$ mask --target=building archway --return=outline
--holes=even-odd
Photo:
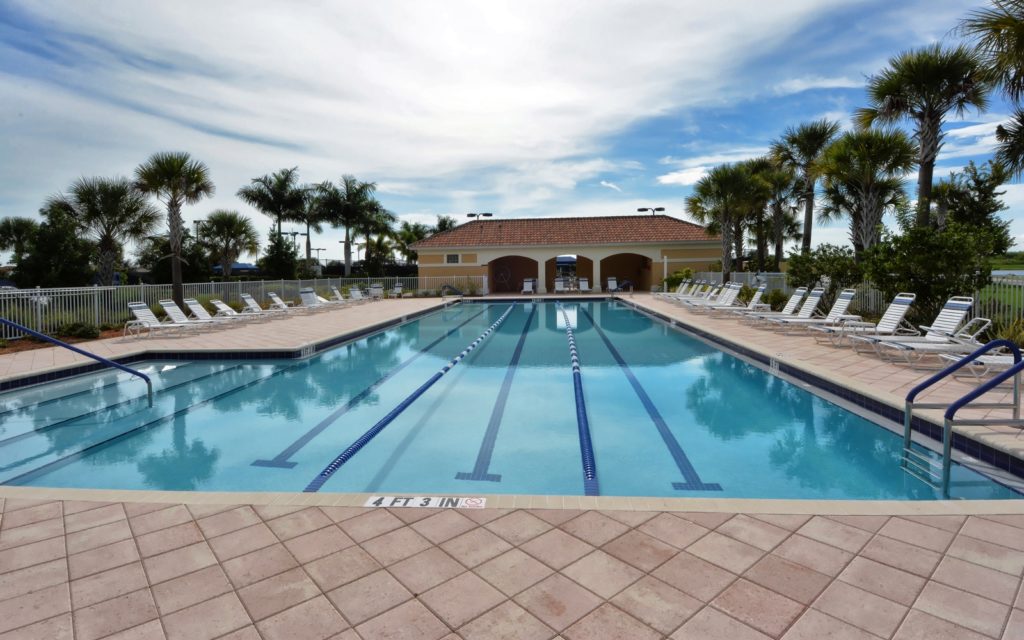
[[[607,289],[607,279],[614,276],[620,287],[625,283],[631,283],[634,290],[649,290],[652,285],[652,261],[649,257],[634,253],[617,253],[600,260],[600,271],[602,282],[598,285],[603,289]]]
[[[490,291],[497,293],[520,293],[523,288],[523,280],[529,278],[538,279],[539,266],[536,260],[522,256],[512,255],[491,260],[488,264],[488,282]]]

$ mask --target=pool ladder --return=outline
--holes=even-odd
[[[904,413],[904,438],[901,465],[908,473],[942,492],[942,497],[948,499],[949,495],[952,455],[953,427],[962,425],[981,426],[994,425],[1024,427],[1020,412],[1021,374],[1024,369],[1021,351],[1015,344],[1007,340],[1000,339],[992,341],[935,374],[911,389],[906,398]],[[917,402],[916,398],[920,393],[964,367],[969,365],[982,355],[997,348],[1006,348],[1013,354],[1014,364],[950,404]],[[912,446],[912,421],[914,409],[945,409],[943,427],[941,464],[935,463],[930,457],[914,450]],[[969,405],[973,408],[996,409],[1012,408],[1012,418],[956,418],[957,411]],[[1011,378],[1013,386],[1013,402],[993,402],[975,403],[977,399]]]
[[[33,330],[5,318],[0,317],[0,324],[7,326],[21,332],[92,359],[107,366],[115,368],[140,378],[146,383],[148,406],[153,408],[153,389],[151,380],[148,376],[134,369],[71,345],[52,337]]]

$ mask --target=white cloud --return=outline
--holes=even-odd
[[[621,193],[622,189],[617,185],[611,182],[605,180],[601,180],[599,184],[604,187],[608,188],[617,192]]]
[[[774,88],[775,95],[786,95],[798,93],[814,89],[857,88],[864,86],[864,80],[842,76],[838,77],[826,77],[815,75],[790,79],[777,84]]]
[[[677,170],[657,177],[657,183],[664,185],[674,185],[687,186],[696,184],[702,178],[706,175],[710,167],[704,166],[698,166],[689,168]]]

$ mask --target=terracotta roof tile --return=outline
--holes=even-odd
[[[495,220],[477,220],[459,226],[451,230],[433,235],[412,245],[416,249],[455,247],[545,245],[581,245],[637,243],[693,242],[712,241],[719,238],[706,233],[705,227],[664,215],[646,216],[631,216],[499,219]]]

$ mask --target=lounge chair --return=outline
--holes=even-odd
[[[555,278],[554,283],[554,293],[567,293],[568,289],[565,278]]]
[[[699,312],[705,308],[713,306],[733,306],[735,300],[742,289],[742,285],[738,283],[729,283],[723,288],[718,296],[714,298],[694,299],[679,299],[678,302],[683,306],[694,312]]]
[[[533,279],[528,278],[523,280],[523,286],[521,294],[531,294],[535,293],[535,284]]]
[[[314,290],[309,287],[299,289],[301,305],[293,308],[298,309],[308,309],[314,311],[324,311],[333,308],[331,304],[327,301],[321,301]]]
[[[843,321],[861,321],[861,316],[846,313],[856,293],[856,289],[842,289],[831,308],[824,318],[769,318],[767,326],[772,329],[793,330],[801,331],[812,326],[834,326]]]
[[[269,314],[262,313],[258,314],[250,312],[248,307],[244,307],[242,313],[238,312],[219,299],[211,299],[210,303],[214,306],[217,311],[215,318],[223,318],[243,320],[249,321],[254,320],[260,321],[268,318]]]
[[[373,300],[382,300],[384,297],[384,289],[383,285],[379,283],[376,283],[369,286],[369,297]]]
[[[363,302],[362,300],[357,300],[351,296],[351,288],[350,291],[350,297],[346,298],[339,289],[339,288],[335,286],[330,286],[332,291],[334,300],[348,304],[357,304]]]
[[[705,300],[709,302],[714,302],[724,289],[724,286],[709,283],[706,289],[699,288],[691,294],[673,295],[667,295],[664,299],[677,304],[687,300]]]
[[[968,374],[976,379],[979,379],[1005,371],[1015,364],[1014,356],[1007,354],[990,353],[976,357],[966,366],[953,373],[953,377],[963,377]],[[964,358],[963,354],[942,353],[938,355],[942,360],[952,363],[958,363]]]
[[[607,280],[607,288],[608,292],[618,292],[620,289],[617,281],[617,277],[608,277]]]
[[[579,278],[578,283],[578,291],[581,293],[591,293],[589,278]]]
[[[920,333],[905,321],[906,314],[916,297],[914,293],[901,292],[896,295],[880,319],[877,324],[863,321],[845,320],[840,322],[835,326],[812,326],[808,328],[818,343],[830,343],[834,346],[843,347],[850,337],[858,335],[879,336],[892,336],[897,335],[916,336]]]
[[[393,288],[389,293],[389,297],[402,298],[403,296],[403,283],[397,281]]]
[[[242,313],[248,315],[249,314],[265,318],[274,317],[280,317],[284,312],[274,307],[264,310],[252,296],[252,294],[244,293],[239,296],[245,305]]]
[[[270,309],[274,311],[287,313],[294,312],[303,312],[308,311],[311,309],[300,306],[295,306],[292,301],[286,301],[282,299],[274,292],[267,292],[266,295],[271,301]]]
[[[195,330],[196,325],[175,323],[171,321],[162,321],[158,319],[149,307],[143,302],[129,302],[128,307],[134,318],[125,323],[123,336],[132,335],[139,338],[144,330],[148,338],[155,332],[167,332],[180,334],[183,330]]]
[[[768,285],[762,283],[758,287],[746,305],[737,306],[738,298],[732,304],[726,305],[708,305],[705,309],[711,316],[729,314],[733,311],[741,309],[745,311],[754,312],[762,312],[766,313],[771,311],[770,305],[761,302],[761,301]]]
[[[177,306],[173,299],[162,299],[157,302],[163,309],[169,319],[175,324],[188,325],[193,325],[199,328],[212,328],[222,325],[211,318],[207,320],[191,319]]]
[[[246,318],[238,314],[232,315],[220,315],[219,310],[216,316],[211,315],[207,310],[197,299],[191,298],[185,298],[183,301],[188,309],[191,317],[191,319],[214,322],[223,324],[236,323]]]
[[[894,335],[890,336],[867,335],[850,337],[850,343],[857,352],[872,350],[877,354],[881,356],[878,345],[887,343],[898,342],[904,344],[915,342],[924,342],[947,343],[952,338],[958,335],[969,311],[973,305],[973,297],[954,296],[947,301],[931,325],[921,325],[920,329],[925,331],[925,335],[907,336]]]
[[[786,302],[781,311],[740,309],[733,309],[733,313],[743,319],[750,317],[793,317],[801,301],[807,293],[807,287],[798,287]]]
[[[682,280],[673,292],[668,291],[656,292],[653,295],[656,297],[665,297],[669,295],[684,295],[691,285],[691,281],[687,280]]]

